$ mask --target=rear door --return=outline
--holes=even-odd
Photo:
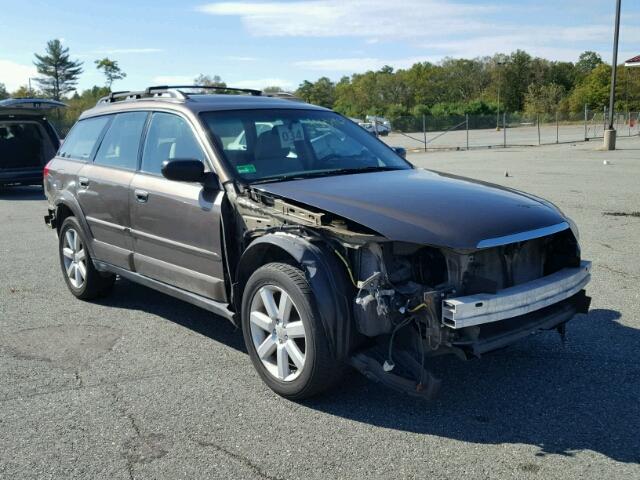
[[[221,256],[220,209],[223,192],[205,191],[201,184],[171,181],[161,175],[162,162],[169,159],[198,159],[206,163],[202,146],[188,120],[173,113],[154,112],[151,117],[145,139],[140,170],[134,177],[130,187],[131,221],[134,244],[134,263],[136,271],[144,275],[215,300],[224,301],[226,297]]]
[[[126,269],[132,269],[132,254],[133,246],[130,231],[129,194],[129,186],[137,168],[140,152],[140,143],[148,113],[135,111],[110,115],[108,119],[109,124],[99,144],[92,163],[88,163],[79,171],[77,196],[94,238],[94,249],[96,257],[101,260]]]

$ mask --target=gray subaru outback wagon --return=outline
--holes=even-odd
[[[551,203],[528,194],[456,176],[415,168],[398,153],[345,117],[321,107],[262,95],[258,91],[199,87],[151,87],[143,91],[113,93],[82,115],[52,161],[45,167],[44,186],[50,207],[45,221],[58,232],[60,265],[70,292],[85,301],[109,293],[118,277],[137,282],[211,311],[241,327],[250,358],[263,381],[278,394],[298,400],[310,396],[335,384],[348,364],[380,383],[418,396],[433,397],[441,381],[426,369],[429,357],[450,352],[463,359],[498,349],[530,334],[553,329],[564,335],[566,321],[590,308],[584,288],[590,279],[590,262],[581,259],[576,225]]]

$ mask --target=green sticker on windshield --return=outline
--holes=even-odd
[[[247,174],[256,173],[256,169],[254,165],[252,164],[245,164],[243,165],[237,165],[237,172],[241,174]]]

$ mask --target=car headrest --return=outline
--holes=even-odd
[[[259,135],[257,139],[255,151],[255,160],[274,158],[284,158],[289,154],[290,148],[281,146],[280,138],[275,128],[264,132]]]

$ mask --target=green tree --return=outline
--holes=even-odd
[[[604,63],[601,57],[598,53],[591,51],[585,51],[580,55],[578,60],[576,64],[576,68],[580,75],[583,77],[590,73],[597,67]]]
[[[9,94],[4,83],[0,83],[0,100],[5,99],[9,97]]]
[[[220,76],[216,75],[210,76],[211,75],[199,74],[194,80],[195,85],[207,86],[222,87],[227,87],[227,84],[222,80]]]
[[[22,85],[9,95],[13,98],[24,98],[41,96],[42,93],[35,90],[31,89],[26,85]]]
[[[571,62],[551,62],[544,78],[545,83],[553,83],[563,87],[568,93],[575,85],[578,80],[578,71],[576,66]]]
[[[533,79],[532,58],[529,54],[521,50],[518,50],[510,55],[503,67],[502,83],[502,94],[501,102],[503,106],[502,109],[510,112],[521,111],[524,106],[524,98]]]
[[[328,77],[322,77],[315,82],[304,81],[298,88],[295,94],[306,102],[330,108],[332,108],[335,101],[336,86]]]
[[[74,90],[78,79],[83,71],[81,62],[71,60],[69,56],[69,49],[62,46],[60,40],[57,39],[47,42],[46,53],[43,55],[35,54],[36,60],[34,63],[41,77],[36,79],[42,90],[43,94],[56,100],[60,100],[62,96]]]
[[[491,80],[486,67],[480,59],[459,59],[445,58],[440,67],[439,71],[443,89],[446,93],[442,96],[441,101],[450,102],[457,102],[461,101],[466,102],[478,98],[483,90],[489,85]]]
[[[438,77],[438,73],[441,67],[435,65],[428,62],[415,63],[410,69],[404,71],[403,75],[411,93],[411,106],[420,105],[430,106],[437,102],[442,100],[444,92],[443,83]]]
[[[527,94],[525,96],[525,112],[529,114],[550,114],[558,110],[558,106],[566,94],[564,86],[553,83],[540,85],[533,84],[529,85]]]
[[[99,60],[95,60],[95,64],[97,69],[102,71],[105,76],[107,88],[110,90],[114,81],[122,79],[126,77],[126,73],[122,71],[117,62],[106,57]]]
[[[281,87],[277,86],[267,86],[269,87],[265,87],[262,91],[267,94],[270,94],[282,92],[284,91]]]
[[[591,109],[599,109],[608,104],[610,86],[611,68],[609,65],[602,63],[595,67],[580,83],[573,91],[569,99],[571,111],[578,112],[583,110],[585,104]]]

